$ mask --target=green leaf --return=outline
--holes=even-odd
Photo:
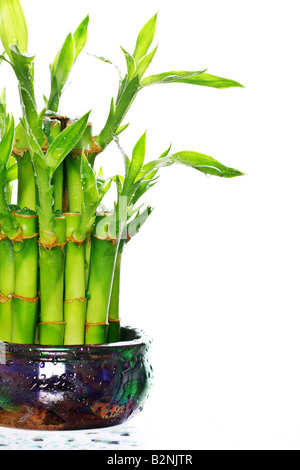
[[[115,105],[113,99],[111,102],[110,111],[105,125],[99,135],[95,138],[99,146],[103,149],[112,141],[114,137],[124,130],[127,126],[122,128],[121,123],[136,96],[139,89],[140,84],[139,77],[135,75],[124,88]],[[125,76],[124,83],[127,81]]]
[[[116,115],[115,117],[116,125],[118,128],[130,107],[139,89],[140,83],[139,77],[135,75],[129,82],[118,101],[116,105]]]
[[[12,64],[11,63],[19,83],[19,90],[23,114],[34,134],[40,143],[43,144],[45,139],[43,134],[41,120],[37,112],[34,89],[34,57],[22,53],[17,45],[11,46]]]
[[[141,79],[146,71],[150,65],[157,50],[157,45],[154,49],[140,60],[137,67],[137,73],[140,79]]]
[[[6,105],[6,92],[5,88],[4,88],[0,95],[0,138],[2,139],[4,135],[9,122],[10,118],[9,114],[7,114]]]
[[[38,115],[36,107],[31,96],[27,90],[19,85],[23,114],[29,126],[32,130],[34,134],[40,145],[43,145],[45,141],[45,137],[43,132],[42,125],[41,115]]]
[[[136,63],[133,57],[121,46],[121,49],[124,54],[126,60],[127,68],[127,74],[128,80],[132,80],[131,79],[134,75],[136,71]]]
[[[137,64],[143,56],[145,56],[148,50],[152,43],[155,33],[156,28],[157,14],[155,14],[145,25],[141,30],[138,35],[134,52],[133,57]]]
[[[88,35],[88,33],[89,15],[87,15],[77,28],[74,34],[75,52],[75,60],[76,60],[78,56],[85,46],[87,41]]]
[[[193,168],[206,174],[229,178],[243,175],[243,173],[235,169],[226,166],[209,156],[197,152],[189,151],[182,151],[148,163],[144,165],[139,175],[142,181],[147,174],[155,169],[161,168],[175,164],[182,164]]]
[[[7,169],[7,172],[6,177],[7,183],[14,181],[18,179],[18,167],[17,163],[15,163]]]
[[[115,128],[115,107],[114,100],[112,97],[109,114],[105,125],[104,127],[97,138],[98,143],[100,147],[100,148],[104,149],[107,144],[112,141],[112,132],[114,132]]]
[[[26,53],[28,44],[28,37],[27,26],[25,17],[23,9],[19,0],[0,0],[0,35],[1,41],[6,52],[12,61],[12,56],[10,46],[13,45],[17,45],[22,53]]]
[[[6,167],[7,165],[12,151],[14,140],[14,120],[12,116],[11,118],[3,138],[0,143],[0,160]]]
[[[69,33],[60,51],[56,57],[54,62],[51,68],[51,90],[49,99],[48,104],[48,108],[52,111],[57,112],[60,98],[73,66],[75,59],[75,46],[73,34]]]
[[[159,177],[157,175],[158,169],[156,169],[146,175],[137,185],[136,183],[133,193],[133,195],[130,200],[131,204],[136,204],[137,201],[151,188],[156,184]]]
[[[129,125],[129,123],[126,124],[121,126],[115,131],[115,135],[117,136],[121,134]]]
[[[186,71],[173,71],[161,73],[156,75],[152,75],[144,78],[141,82],[141,86],[147,86],[155,84],[174,83],[180,83],[191,84],[210,87],[222,89],[233,87],[244,87],[241,84],[233,80],[219,77],[205,73],[205,70],[201,71],[192,72]]]
[[[43,157],[40,153],[33,152],[31,156],[38,190],[39,200],[39,204],[36,208],[39,220],[39,226],[40,238],[43,243],[51,243],[55,241],[55,218],[53,210],[53,186],[51,186],[51,179],[48,167]]]
[[[80,223],[74,234],[75,239],[79,241],[84,240],[87,232],[91,227],[94,223],[95,219],[96,210],[100,202],[97,186],[97,181],[96,176],[83,151],[82,153],[81,160],[80,170],[83,192],[83,196],[82,215]]]
[[[50,176],[51,178],[56,169],[64,159],[69,152],[73,149],[82,136],[87,126],[90,112],[88,112],[83,116],[79,119],[65,128],[56,138],[49,147],[47,152],[45,156],[45,160],[50,172]]]
[[[136,179],[139,174],[144,162],[146,149],[146,131],[138,141],[135,145],[132,153],[132,157],[129,169],[128,174],[125,179],[124,185],[122,193],[123,195],[127,195],[127,191],[130,191],[131,187],[134,183]]]

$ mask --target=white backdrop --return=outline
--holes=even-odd
[[[61,112],[67,116],[80,115],[91,109],[95,131],[99,132],[106,119],[110,100],[116,94],[118,78],[113,67],[85,54],[103,55],[125,68],[120,45],[132,53],[138,31],[151,16],[159,11],[155,44],[160,44],[149,73],[178,69],[197,70],[208,68],[209,73],[240,81],[246,88],[221,90],[177,84],[150,87],[139,94],[127,117],[131,125],[121,138],[121,145],[129,152],[142,133],[147,130],[147,158],[154,159],[172,143],[173,151],[194,150],[208,154],[228,165],[245,172],[245,176],[231,180],[209,177],[184,167],[175,166],[161,170],[160,182],[144,200],[156,209],[138,236],[131,241],[125,252],[122,276],[121,314],[123,323],[145,329],[154,339],[152,358],[155,374],[155,385],[144,411],[130,422],[141,435],[142,447],[158,449],[300,449],[299,369],[300,361],[300,307],[299,288],[300,281],[299,170],[299,48],[298,1],[254,0],[250,1],[230,0],[143,1],[55,0],[23,0],[29,31],[29,52],[35,54],[36,93],[42,107],[42,94],[49,94],[49,65],[67,34],[75,29],[86,14],[90,14],[89,39],[85,50],[79,58],[61,102]],[[8,107],[16,115],[20,112],[15,78],[7,65],[1,64],[0,86],[7,86]],[[112,144],[99,161],[108,175],[122,170],[122,162],[116,146]]]

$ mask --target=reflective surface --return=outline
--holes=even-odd
[[[117,450],[135,450],[144,447],[143,438],[139,430],[134,427],[124,424],[110,428],[85,431],[60,431],[56,432],[19,430],[8,428],[0,428],[0,450]]]
[[[60,430],[93,429],[116,425],[126,421],[142,409],[152,383],[153,374],[149,358],[150,341],[143,332],[129,328],[123,328],[121,342],[104,345],[53,347],[0,343],[0,425],[22,429],[39,430]]]

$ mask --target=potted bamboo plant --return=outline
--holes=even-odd
[[[157,15],[153,16],[140,31],[132,55],[122,48],[126,63],[125,75],[121,75],[116,97],[112,98],[106,121],[100,133],[95,135],[87,113],[79,118],[66,117],[60,111],[60,99],[73,67],[87,40],[89,17],[85,17],[74,33],[69,33],[50,66],[51,89],[49,97],[44,96],[44,106],[38,110],[34,84],[34,57],[27,52],[28,36],[24,13],[19,0],[0,0],[0,36],[4,51],[0,58],[2,67],[12,67],[17,79],[22,115],[18,122],[7,111],[5,89],[0,96],[0,349],[0,424],[27,429],[75,429],[107,426],[121,423],[141,409],[152,381],[152,369],[149,360],[150,341],[142,331],[120,325],[119,304],[122,252],[151,214],[152,208],[143,204],[144,195],[157,183],[160,169],[175,164],[183,164],[209,175],[230,178],[242,175],[240,171],[225,166],[211,157],[195,151],[179,151],[172,153],[170,148],[153,159],[146,161],[146,132],[139,138],[130,155],[123,150],[119,135],[129,126],[123,120],[140,90],[154,84],[181,83],[218,88],[241,87],[238,82],[208,74],[205,70],[195,71],[173,71],[144,76],[156,53],[156,48],[151,49],[156,27]],[[123,157],[124,174],[106,176],[95,172],[95,162],[113,141],[117,158]],[[106,208],[103,200],[113,186],[117,195],[113,208]],[[17,189],[17,198],[13,199],[13,184]]]

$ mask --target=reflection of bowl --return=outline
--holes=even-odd
[[[153,380],[152,368],[149,362],[149,351],[151,342],[142,331],[129,328],[122,328],[120,342],[102,345],[48,346],[12,344],[0,342],[0,425],[22,429],[47,430],[68,430],[98,428],[120,424],[141,410],[146,399]]]

